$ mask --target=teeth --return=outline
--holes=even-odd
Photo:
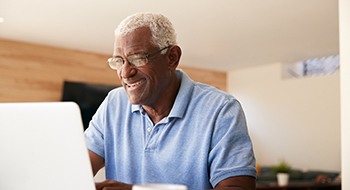
[[[128,84],[128,87],[134,87],[142,83],[142,81],[138,81],[138,82],[132,84]]]

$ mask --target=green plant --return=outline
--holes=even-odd
[[[289,173],[291,169],[290,165],[284,160],[281,160],[278,165],[272,167],[272,170],[276,172],[277,173]]]

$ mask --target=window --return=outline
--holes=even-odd
[[[283,78],[291,78],[296,77],[294,78],[313,76],[329,74],[333,74],[335,72],[339,69],[339,55],[331,55],[333,56],[328,56],[324,57],[311,59],[297,62],[290,64],[286,64],[286,65],[283,70],[285,71],[283,76],[285,77]]]

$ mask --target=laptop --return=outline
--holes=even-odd
[[[72,102],[47,102],[43,103],[0,103],[0,190],[66,190],[70,189],[79,190],[95,190],[93,175],[85,142],[83,126],[79,108],[78,105]]]

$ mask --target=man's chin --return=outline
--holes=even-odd
[[[126,91],[127,93],[128,98],[131,103],[134,104],[143,104],[148,101],[149,93],[149,92],[144,89],[139,88],[141,89],[130,91]]]
[[[140,96],[137,96],[128,94],[128,98],[131,103],[131,104],[135,104],[136,105],[141,104],[141,100]]]

